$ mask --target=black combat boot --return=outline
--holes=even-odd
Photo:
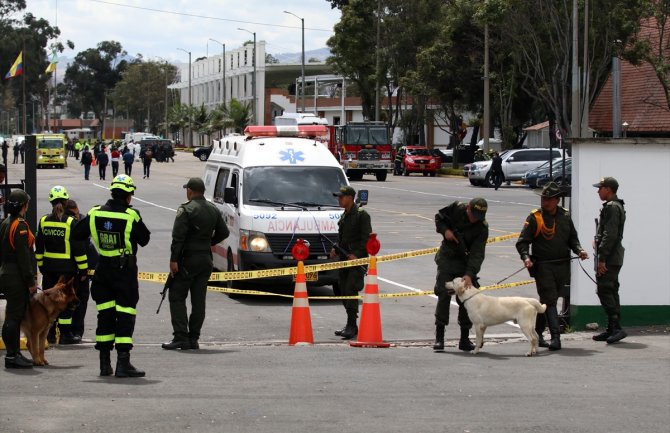
[[[549,344],[548,349],[551,351],[556,351],[561,349],[560,332],[560,325],[557,311],[557,307],[555,305],[551,306],[548,306],[546,312],[546,317],[550,331],[551,337],[551,341]]]
[[[115,374],[116,377],[145,377],[145,372],[141,370],[136,369],[130,362],[130,356],[129,352],[118,352],[117,359],[116,369]]]
[[[25,369],[33,367],[33,363],[22,355],[20,352],[20,322],[11,319],[4,322],[2,328],[2,340],[4,341],[6,349],[5,362],[5,368],[10,369]]]
[[[358,333],[358,329],[356,321],[357,319],[357,313],[348,313],[347,323],[341,335],[342,339],[347,340],[354,338]]]
[[[342,336],[342,335],[346,328],[346,325],[340,329],[334,331],[334,335],[338,336]]]
[[[469,338],[469,330],[470,329],[461,327],[461,334],[458,346],[459,349],[463,351],[473,351],[475,348],[475,346]]]
[[[546,317],[544,313],[541,313],[536,316],[536,321],[535,330],[538,336],[538,346],[545,348],[549,347],[549,343],[544,339],[543,333],[546,327]]]
[[[198,338],[189,338],[190,348],[192,350],[197,350],[199,349],[199,345]]]
[[[161,347],[166,350],[177,350],[175,349],[187,350],[191,349],[191,345],[190,341],[173,339],[171,342],[162,344]]]
[[[33,368],[33,362],[23,356],[20,352],[15,352],[12,356],[8,353],[5,357],[5,368],[10,369],[28,369]]]
[[[436,324],[435,338],[435,342],[433,346],[433,350],[436,351],[444,351],[444,347],[445,325],[439,324],[437,326]]]
[[[613,327],[612,334],[606,340],[607,344],[613,344],[627,337],[627,333],[621,328],[620,322],[618,317],[614,317],[612,321],[613,323]]]
[[[607,341],[610,336],[612,335],[613,329],[613,321],[612,317],[608,317],[608,323],[607,327],[605,331],[599,334],[593,336],[592,339],[595,341]]]
[[[70,331],[66,331],[68,332],[61,332],[61,334],[59,340],[59,344],[63,345],[80,344],[81,342],[81,337],[77,336],[76,336]]]
[[[111,376],[114,372],[111,365],[110,350],[100,350],[99,356],[100,360],[100,376]]]

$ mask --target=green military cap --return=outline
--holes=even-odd
[[[469,201],[470,210],[475,217],[479,220],[484,220],[488,207],[487,202],[484,198],[476,197]]]
[[[559,197],[563,195],[563,191],[562,190],[558,184],[554,182],[549,182],[543,188],[541,193],[541,197],[548,198],[550,198]]]
[[[15,189],[14,191],[13,189],[7,198],[7,201],[12,203],[16,203],[21,206],[28,202],[30,199],[30,197],[28,193],[21,189]]]
[[[617,190],[619,186],[618,182],[615,178],[611,177],[603,177],[598,183],[594,184],[593,185],[593,186],[598,188],[603,187],[608,187],[615,191]]]
[[[339,191],[333,193],[334,196],[339,196],[337,197],[349,195],[350,196],[355,197],[356,193],[356,191],[350,186],[344,186],[339,189]]]
[[[189,179],[187,183],[183,185],[183,188],[187,188],[192,190],[193,191],[203,193],[205,192],[205,186],[204,182],[201,178],[197,177],[194,177]]]

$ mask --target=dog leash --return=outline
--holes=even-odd
[[[557,262],[568,261],[574,260],[580,258],[577,256],[563,259],[559,259],[545,260],[538,262],[534,263],[534,265],[540,264]],[[513,276],[517,274],[525,269],[527,269],[525,265],[513,273],[499,281],[495,283],[496,285],[500,284]],[[590,275],[589,278],[591,278]],[[581,262],[580,265],[581,267]]]

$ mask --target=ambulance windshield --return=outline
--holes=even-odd
[[[313,203],[338,207],[337,198],[333,196],[333,192],[338,191],[340,187],[347,184],[346,179],[341,169],[334,167],[252,167],[245,169],[243,179],[243,203],[259,206],[274,206],[269,202],[292,203]],[[258,201],[267,201],[263,203]]]

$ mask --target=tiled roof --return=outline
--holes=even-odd
[[[663,88],[651,65],[647,63],[636,66],[621,60],[621,121],[629,124],[627,131],[631,133],[650,133],[654,134],[665,133],[670,134],[670,112]],[[612,129],[612,79],[611,74],[590,108],[589,126],[596,131],[611,133]],[[654,38],[658,39],[658,32],[652,22],[645,22],[639,35],[642,40],[648,38],[655,46]]]

